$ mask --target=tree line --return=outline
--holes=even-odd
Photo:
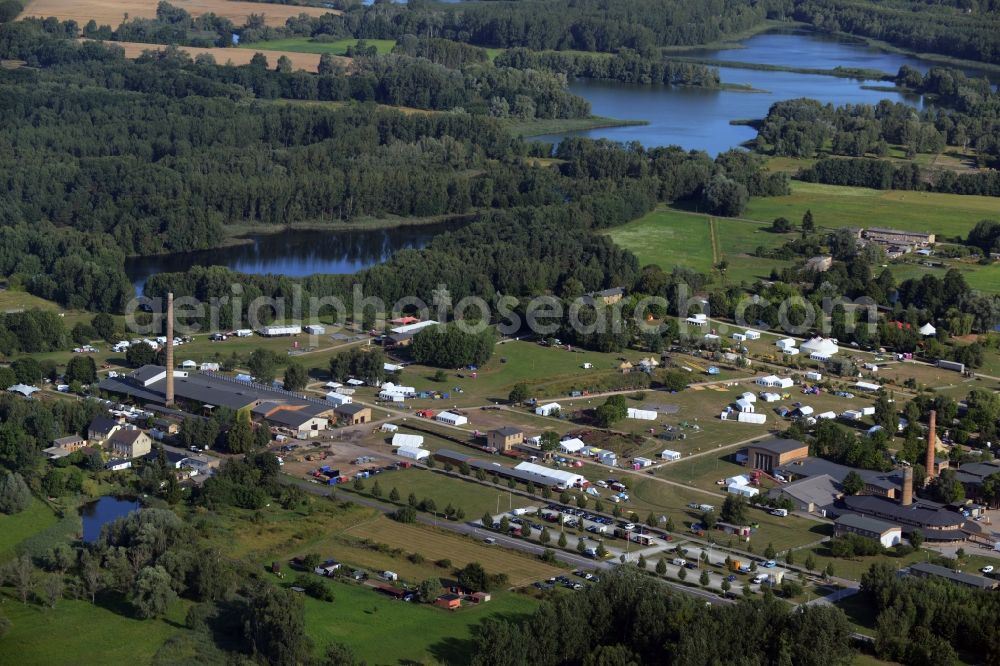
[[[622,48],[612,55],[565,52],[538,52],[525,48],[512,48],[501,53],[493,60],[496,66],[524,69],[544,69],[558,72],[578,78],[617,80],[628,83],[679,85],[715,88],[720,86],[719,70],[699,64],[673,61],[651,53],[642,53]]]

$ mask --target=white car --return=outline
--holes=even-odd
[[[988,574],[993,573],[994,569],[995,568],[991,565],[987,565],[980,569],[981,573]]]

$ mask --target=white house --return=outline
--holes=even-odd
[[[452,412],[445,411],[437,414],[434,418],[437,421],[451,425],[456,426],[464,425],[468,423],[468,419],[465,415],[456,414]]]
[[[779,401],[782,398],[779,394],[771,392],[761,392],[761,399],[765,402],[770,403]]]
[[[419,435],[400,433],[395,433],[391,441],[391,445],[395,447],[399,447],[418,448],[422,447],[424,439],[423,435]]]
[[[667,449],[661,452],[660,457],[665,460],[672,461],[680,460],[681,456],[680,452],[675,451]]]
[[[353,398],[350,396],[335,392],[330,392],[326,394],[326,400],[332,403],[336,406],[341,406],[352,402]]]
[[[427,459],[431,453],[427,450],[422,448],[409,447],[405,446],[401,446],[396,449],[395,453],[401,457],[408,458],[417,461],[421,461]]]
[[[749,329],[744,333],[746,340],[757,340],[761,338],[761,333],[755,330]]]
[[[549,403],[536,407],[535,412],[537,415],[546,416],[550,416],[556,413],[561,411],[561,406],[557,403]]]
[[[793,338],[784,338],[776,341],[776,345],[778,349],[782,350],[786,350],[791,348],[795,348],[796,342]]]
[[[919,332],[923,337],[930,337],[936,335],[936,328],[929,322],[920,327]]]
[[[570,438],[572,439],[561,440],[558,446],[560,450],[564,453],[570,454],[577,453],[586,446],[584,442],[578,438]]]
[[[630,407],[627,411],[627,417],[631,419],[644,420],[656,420],[658,412],[650,410],[644,410]]]

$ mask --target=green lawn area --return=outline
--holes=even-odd
[[[717,282],[721,277],[713,271],[714,265],[724,258],[729,263],[725,280],[735,283],[743,281],[752,282],[769,276],[772,267],[780,269],[792,262],[759,258],[750,254],[759,246],[774,248],[791,239],[791,235],[774,234],[767,231],[765,224],[741,219],[720,218],[662,207],[636,220],[612,230],[608,234],[618,245],[630,250],[637,255],[641,265],[656,264],[668,272],[677,264],[711,275]]]
[[[284,51],[302,53],[328,53],[332,55],[344,55],[348,47],[356,44],[359,40],[350,38],[333,41],[317,41],[307,37],[288,38],[240,44],[240,48],[262,50]],[[369,46],[375,46],[381,55],[390,53],[395,45],[395,40],[370,39],[366,41]]]
[[[353,649],[357,656],[371,664],[466,664],[470,661],[472,629],[486,618],[500,616],[518,620],[533,612],[536,604],[531,598],[513,593],[497,593],[491,602],[476,607],[468,606],[458,611],[447,611],[429,606],[392,600],[365,587],[348,583],[334,585],[335,601],[331,603],[306,598],[306,632],[316,645],[316,651],[319,656],[330,641],[343,642]]]
[[[393,487],[397,488],[403,503],[412,491],[419,499],[433,499],[441,511],[450,503],[456,508],[460,507],[465,511],[467,520],[475,520],[487,511],[496,512],[499,500],[500,511],[531,505],[532,501],[518,495],[509,495],[505,489],[490,488],[477,482],[450,477],[444,474],[416,468],[383,473],[369,481],[366,491],[370,491],[374,480],[378,481],[383,493],[383,498],[387,498]],[[339,490],[350,491],[350,483]],[[452,448],[459,449],[458,445],[452,444]]]
[[[3,639],[0,662],[22,666],[75,666],[82,663],[99,664],[149,664],[164,642],[173,636],[188,634],[184,622],[190,603],[185,601],[175,602],[165,618],[154,620],[135,619],[115,608],[80,600],[61,599],[54,609],[31,604],[23,605],[10,590],[5,590],[2,599],[3,613],[13,624]]]
[[[792,181],[792,193],[788,196],[752,199],[744,217],[766,222],[782,216],[794,222],[799,221],[807,208],[812,210],[817,226],[830,228],[845,227],[864,227],[874,225],[916,231],[930,231],[946,237],[965,236],[978,220],[997,217],[998,203],[995,197],[958,195],[924,192],[902,191],[885,191],[797,182]]]
[[[50,508],[38,499],[33,499],[31,506],[21,513],[12,515],[0,514],[0,561],[6,560],[14,556],[16,545],[31,536],[51,527],[56,524],[57,518]]]
[[[592,116],[587,118],[549,119],[544,118],[530,119],[509,119],[502,122],[514,136],[528,137],[598,128],[602,128],[646,124],[646,121],[624,120],[598,116]]]

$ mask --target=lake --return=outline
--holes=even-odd
[[[182,272],[193,266],[221,265],[238,272],[252,274],[276,274],[299,277],[320,273],[327,274],[350,274],[384,261],[398,250],[424,247],[437,235],[447,230],[456,228],[462,223],[447,222],[387,228],[319,231],[288,230],[279,233],[248,237],[248,243],[210,250],[166,255],[126,258],[125,272],[140,295],[148,277],[161,272]]]
[[[88,543],[94,543],[100,536],[101,530],[104,525],[128,514],[141,506],[138,501],[122,499],[110,496],[104,496],[97,500],[83,505],[80,510],[83,524],[83,542]]]
[[[864,85],[890,85],[886,82],[868,82],[829,76],[720,67],[721,80],[726,83],[745,84],[767,92],[759,93],[693,88],[629,84],[612,81],[580,80],[571,82],[570,90],[591,102],[593,114],[613,118],[648,121],[648,125],[593,129],[534,137],[540,141],[555,143],[568,136],[583,136],[625,142],[637,141],[648,147],[678,145],[690,150],[703,150],[715,155],[754,138],[757,132],[750,127],[729,124],[734,120],[764,118],[773,103],[784,100],[805,97],[836,105],[865,103],[874,104],[883,99],[910,104],[919,108],[923,103],[920,96],[865,90]],[[935,64],[909,56],[879,51],[861,42],[834,38],[802,31],[788,31],[757,35],[743,42],[745,48],[695,51],[690,54],[712,59],[826,69],[838,66],[872,68],[894,73],[905,63],[924,70]]]

